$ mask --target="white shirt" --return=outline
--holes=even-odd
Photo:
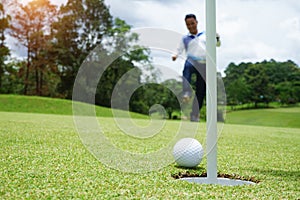
[[[177,49],[177,55],[175,56],[181,55],[184,51],[188,59],[189,59],[200,62],[201,63],[205,63],[206,61],[206,36],[204,31],[199,33],[196,35],[190,34],[190,33],[182,38]],[[220,41],[217,41],[216,46],[220,46]]]

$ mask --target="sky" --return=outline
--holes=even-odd
[[[221,38],[222,45],[217,50],[217,65],[218,71],[223,72],[231,61],[237,64],[243,62],[258,62],[272,59],[279,61],[293,60],[300,67],[300,0],[216,0],[216,28]],[[118,17],[124,20],[135,29],[148,28],[164,29],[175,32],[179,34],[186,34],[187,30],[184,21],[184,16],[189,13],[194,13],[197,17],[199,30],[205,30],[205,0],[105,0],[106,5],[110,7],[110,12],[114,17]],[[183,61],[171,61],[171,53],[161,52],[155,52],[152,59],[161,66],[171,67],[177,73],[181,73],[183,66]],[[65,3],[67,0],[52,0],[53,3],[58,4]],[[175,45],[180,41],[174,41]]]

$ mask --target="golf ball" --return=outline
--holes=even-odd
[[[203,157],[204,153],[202,146],[199,142],[199,141],[193,138],[184,138],[182,139],[181,139],[174,145],[173,152],[174,159],[178,166],[184,167],[188,167],[190,168],[195,167],[199,165]]]

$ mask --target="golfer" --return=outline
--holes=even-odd
[[[189,32],[187,35],[182,38],[177,49],[177,53],[171,57],[174,62],[184,51],[186,55],[186,60],[184,65],[183,76],[183,102],[188,102],[192,95],[191,80],[192,74],[196,74],[196,81],[195,86],[196,88],[195,95],[192,106],[192,111],[190,114],[190,121],[199,122],[199,114],[202,107],[204,98],[206,93],[206,37],[204,31],[200,32],[198,30],[198,22],[194,14],[187,14],[185,17],[186,26]],[[220,46],[219,36],[217,33],[216,40],[216,46]]]

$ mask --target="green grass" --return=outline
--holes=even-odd
[[[13,112],[39,113],[48,114],[71,115],[73,115],[72,105],[72,101],[70,100],[58,99],[33,96],[8,95],[0,95],[0,111]],[[79,102],[74,102],[74,104],[79,105],[82,113],[84,113],[91,108],[95,110],[97,116],[106,117],[112,117],[113,115],[111,109],[104,107],[99,106],[95,106]],[[147,118],[147,116],[136,113],[130,113],[131,117],[136,118]],[[128,113],[120,111],[122,115],[127,114]]]
[[[235,186],[199,185],[173,179],[171,174],[186,173],[201,173],[206,171],[206,157],[197,169],[187,169],[179,168],[173,163],[157,171],[145,173],[126,173],[106,167],[93,156],[82,143],[74,123],[70,102],[61,100],[33,97],[26,97],[27,104],[21,96],[0,95],[0,199],[298,199],[300,195],[300,153],[300,128],[290,125],[296,123],[284,123],[282,127],[278,127],[278,121],[274,120],[272,125],[272,117],[267,118],[270,124],[262,121],[259,127],[248,124],[255,123],[248,120],[238,122],[247,124],[224,124],[218,140],[218,169],[219,173],[234,174],[246,177],[253,177],[261,182],[255,185]],[[126,135],[116,126],[114,118],[107,115],[97,117],[107,138],[117,147],[123,150],[135,152],[149,152],[161,147],[169,142],[180,125],[180,121],[167,121],[162,132],[154,137],[147,140],[133,138]],[[252,113],[252,117],[258,118],[268,111],[271,116],[286,112],[285,119],[298,113],[298,109],[278,109],[272,111],[268,109]],[[205,123],[200,123],[197,138],[205,147]],[[185,132],[189,132],[196,124],[185,121],[181,123],[188,125]],[[140,126],[148,123],[148,119],[134,119]],[[250,115],[239,110],[237,120]],[[230,117],[236,112],[227,114],[226,120],[234,119]],[[32,105],[40,108],[33,111]],[[45,101],[49,101],[46,107]],[[27,103],[31,101],[35,103]]]
[[[300,107],[291,107],[287,108],[274,108],[266,109],[246,110],[242,110],[230,112],[226,114],[226,123],[233,124],[239,124],[250,125],[261,126],[284,127],[296,128],[300,128]]]

